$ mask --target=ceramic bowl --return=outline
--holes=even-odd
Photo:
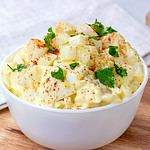
[[[100,147],[112,142],[119,137],[124,133],[131,123],[134,117],[143,93],[145,87],[148,79],[148,74],[147,67],[144,62],[142,58],[141,59],[143,63],[144,73],[144,80],[143,82],[136,92],[119,104],[111,104],[106,106],[89,109],[81,110],[68,110],[60,109],[46,108],[26,102],[17,97],[7,89],[3,83],[1,78],[0,84],[3,91],[7,99],[8,106],[11,113],[17,124],[20,128],[23,133],[32,140],[39,144],[49,148],[57,149],[62,150],[81,150],[92,149]],[[16,51],[5,58],[4,62],[9,61]]]

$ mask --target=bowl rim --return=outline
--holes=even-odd
[[[13,99],[22,104],[33,108],[39,109],[44,111],[60,113],[74,113],[72,114],[81,113],[87,113],[101,111],[111,109],[117,107],[119,107],[127,103],[128,103],[141,92],[143,91],[147,83],[148,79],[148,70],[147,66],[142,57],[138,54],[139,57],[143,65],[144,75],[144,79],[142,83],[138,89],[130,96],[124,99],[121,103],[111,104],[110,104],[103,106],[93,108],[81,109],[76,109],[78,110],[72,109],[63,109],[53,108],[44,106],[36,105],[38,104],[33,104],[30,102],[24,100],[18,97],[8,90],[6,86],[4,84],[2,78],[2,64],[6,62],[9,58],[21,49],[21,48],[16,49],[18,50],[13,51],[2,60],[0,70],[0,87],[6,92],[9,97],[13,97]]]

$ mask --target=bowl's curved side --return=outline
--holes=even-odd
[[[27,136],[34,141],[46,147],[58,149],[65,149],[63,150],[72,149],[91,149],[96,148],[102,146],[111,142],[117,138],[127,129],[134,117],[139,103],[142,95],[142,90],[136,97],[127,103],[118,107],[114,107],[100,111],[91,112],[87,113],[71,113],[73,114],[65,113],[58,113],[45,111],[42,109],[35,108],[29,105],[25,105],[7,94],[8,104],[9,108],[12,115],[23,132]]]

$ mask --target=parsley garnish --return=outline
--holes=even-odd
[[[94,24],[90,25],[100,37],[105,35],[109,33],[116,32],[118,32],[110,26],[111,27],[106,27],[100,22],[96,19]]]
[[[22,64],[17,64],[17,67],[16,68],[12,68],[11,66],[7,64],[7,65],[14,73],[17,69],[18,72],[20,72],[24,69],[27,68]]]
[[[110,55],[115,57],[119,57],[118,51],[115,49],[118,49],[118,46],[109,46],[109,53]]]
[[[82,32],[79,34],[84,35],[86,35]]]
[[[91,25],[91,26],[96,32],[99,36],[102,36],[106,34],[105,28],[103,24],[97,21],[97,19],[96,19],[94,24]]]
[[[45,44],[48,49],[49,52],[53,52],[54,50],[54,49],[51,44],[53,38],[55,38],[55,34],[52,29],[52,28],[51,26],[48,30],[48,32],[46,36],[44,38]]]
[[[64,76],[63,70],[59,67],[58,66],[58,71],[56,72],[51,72],[51,76],[57,79],[62,80],[63,80]]]
[[[108,34],[109,33],[118,32],[110,26],[111,27],[106,27],[107,29]]]
[[[71,63],[73,64],[69,64],[69,65],[72,70],[76,68],[79,64],[80,63]]]
[[[114,88],[115,80],[113,71],[113,67],[110,68],[100,69],[95,72],[95,76],[97,80],[98,78],[100,82],[105,85],[111,88]]]
[[[118,65],[114,63],[114,68],[115,66],[116,73],[122,77],[127,76],[127,69],[123,68],[124,67],[119,67]]]
[[[97,36],[89,36],[89,39],[99,40],[99,37]]]

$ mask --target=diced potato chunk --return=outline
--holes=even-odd
[[[24,49],[25,54],[28,55],[29,60],[41,57],[42,56],[49,50],[45,47],[44,42],[41,41],[37,39],[31,39],[28,43],[26,47]]]
[[[90,52],[88,51],[89,50],[84,47],[78,47],[78,51],[76,52],[78,52],[77,57],[78,55],[78,60],[82,63],[86,65],[89,65],[90,59]]]
[[[89,44],[88,39],[88,38],[82,35],[79,35],[71,37],[70,38],[69,44],[73,46],[81,46]]]
[[[74,87],[70,85],[69,85],[65,82],[63,82],[59,80],[54,78],[55,77],[50,76],[50,72],[53,71],[54,71],[58,68],[56,67],[50,67],[45,73],[43,77],[42,78],[40,86],[37,91],[38,98],[37,99],[41,101],[42,100],[50,100],[51,102],[55,100],[60,100],[73,94],[74,94]]]
[[[39,58],[38,62],[36,63],[39,65],[47,66],[51,66],[56,58],[57,58],[57,55],[50,53],[49,55],[45,55]]]
[[[97,34],[89,25],[85,24],[81,24],[80,26],[77,26],[77,32],[79,33],[83,33],[87,36],[97,36]]]
[[[65,45],[65,46],[60,47],[60,52],[59,57],[60,55],[61,60],[73,60],[77,59],[77,49],[74,47],[69,45]]]
[[[18,72],[13,72],[12,74],[11,72],[10,79],[10,90],[13,91],[14,94],[18,96],[22,95],[23,92],[24,94],[24,88],[20,83],[20,79],[22,78],[22,74],[21,74]]]
[[[48,67],[40,66],[35,65],[35,66],[30,67],[32,68],[28,68],[19,80],[19,81],[18,85],[19,84],[26,88],[26,89],[31,88],[35,89],[35,91],[37,87],[38,87],[43,75],[44,75],[45,71]]]
[[[100,103],[101,101],[101,90],[98,88],[100,87],[98,87],[92,83],[88,83],[85,85],[77,91],[77,94],[75,98],[75,103],[79,105],[81,105],[81,106],[86,104],[88,106],[93,103]]]
[[[60,35],[59,33],[57,37],[56,35],[56,38],[52,41],[52,45],[58,49],[60,49],[60,47],[69,43],[70,37],[69,35],[65,33],[61,33]]]
[[[85,65],[84,67],[82,64],[82,66],[78,66],[73,70],[69,69],[71,70],[67,70],[66,77],[66,81],[68,81],[70,83],[74,83],[78,81],[78,80],[82,80],[87,73],[87,69]]]
[[[61,33],[66,33],[70,35],[75,35],[76,33],[76,27],[73,25],[67,22],[58,22],[60,23],[56,24],[55,29],[54,31],[56,35],[60,34]]]

